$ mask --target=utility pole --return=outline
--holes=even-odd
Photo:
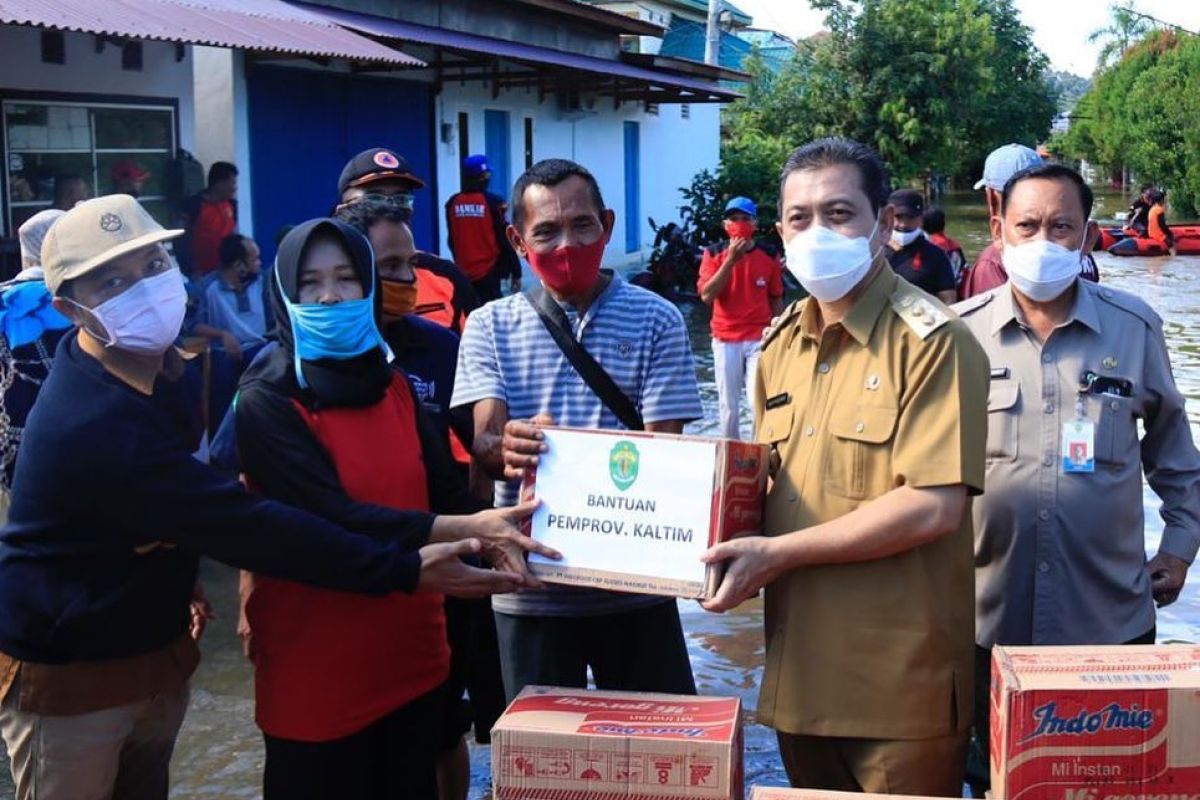
[[[719,65],[720,32],[719,23],[719,17],[722,4],[721,0],[708,0],[708,8],[706,34],[705,55],[704,59],[706,64]]]

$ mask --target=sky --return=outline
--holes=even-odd
[[[1024,22],[1033,29],[1035,42],[1049,57],[1053,68],[1089,78],[1094,68],[1100,44],[1089,44],[1086,39],[1091,32],[1107,25],[1110,0],[1014,0]],[[807,37],[821,29],[824,15],[812,10],[806,0],[730,0],[753,17],[756,27],[773,29],[793,38]],[[1135,5],[1135,9],[1195,32],[1200,32],[1200,0],[1140,0]]]

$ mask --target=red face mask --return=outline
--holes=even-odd
[[[724,228],[730,239],[736,238],[749,239],[753,238],[755,230],[755,226],[753,222],[742,220],[726,220],[724,223]]]
[[[560,247],[548,253],[539,254],[530,249],[526,257],[533,271],[546,286],[557,294],[567,297],[578,296],[590,289],[597,279],[606,243],[602,235],[593,243],[589,245]]]

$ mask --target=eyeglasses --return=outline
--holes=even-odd
[[[383,205],[400,212],[404,215],[404,221],[408,222],[413,212],[413,193],[402,193],[391,195],[368,193],[335,206],[334,213],[336,214],[360,202],[367,201]]]

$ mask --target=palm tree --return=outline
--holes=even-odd
[[[1099,52],[1097,65],[1099,69],[1103,69],[1113,61],[1118,60],[1129,48],[1153,29],[1153,25],[1149,19],[1137,11],[1133,2],[1123,5],[1115,3],[1110,6],[1110,21],[1107,26],[1092,32],[1088,37],[1087,41],[1092,44],[1103,41],[1103,46]]]

